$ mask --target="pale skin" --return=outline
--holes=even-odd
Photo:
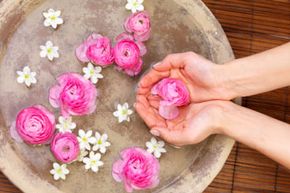
[[[228,62],[223,65],[218,65],[192,52],[169,55],[163,60],[154,66],[141,80],[138,87],[135,107],[137,111],[149,128],[151,133],[156,136],[162,138],[173,145],[180,146],[199,143],[212,134],[221,134],[229,136],[238,141],[245,144],[250,147],[257,150],[286,167],[290,169],[290,128],[289,124],[283,122],[246,108],[237,105],[230,101],[232,99],[261,93],[284,87],[290,85],[290,42],[272,49],[258,54]],[[191,98],[191,104],[180,109],[180,115],[174,120],[165,120],[158,114],[159,98],[151,95],[151,88],[159,81],[166,77],[171,77],[183,80],[189,90]]]

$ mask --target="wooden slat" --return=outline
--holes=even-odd
[[[257,0],[218,0],[203,0],[215,15],[223,27],[228,37],[237,58],[243,57],[266,50],[290,41],[290,1],[286,0],[269,0],[265,1]],[[269,193],[273,192],[290,193],[290,172],[273,161],[255,151],[248,148],[242,144],[238,144],[232,151],[231,155],[236,155],[236,161],[230,164],[227,160],[224,168],[211,185],[207,188],[206,193],[234,192],[235,193]],[[283,88],[274,91],[250,97],[244,98],[243,105],[247,107],[286,122],[290,123],[290,98],[288,97],[290,90],[289,88]],[[226,182],[232,182],[231,186]]]

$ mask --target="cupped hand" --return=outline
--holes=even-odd
[[[191,102],[202,102],[210,100],[228,100],[232,98],[229,92],[224,83],[226,81],[220,66],[193,52],[187,52],[185,53],[173,54],[169,55],[162,61],[153,66],[151,70],[142,78],[138,86],[137,94],[146,95],[150,92],[152,87],[163,78],[170,77],[182,80],[187,86],[189,90],[191,98]]]
[[[180,79],[185,83],[190,93],[191,98],[191,102],[195,103],[200,102],[217,99],[226,100],[228,97],[226,93],[219,83],[223,82],[219,70],[216,70],[218,65],[192,52],[185,53],[168,55],[165,59],[153,67],[141,80],[138,86],[135,108],[141,117],[150,128],[157,127],[167,127],[168,121],[161,117],[158,112],[160,98],[156,96],[151,96],[151,89],[155,84],[164,78],[169,77]]]
[[[166,121],[168,127],[161,127],[157,126],[153,127],[150,132],[154,135],[162,138],[169,143],[177,146],[181,146],[191,144],[195,144],[200,142],[207,138],[209,135],[214,134],[221,133],[222,128],[224,123],[224,119],[223,113],[230,109],[233,103],[229,101],[210,101],[208,102],[199,103],[195,104],[191,104],[188,106],[180,109],[180,114],[178,118],[174,120],[170,121]]]

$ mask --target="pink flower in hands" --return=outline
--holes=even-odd
[[[66,117],[70,115],[80,116],[90,114],[94,112],[96,108],[97,89],[95,87],[90,81],[86,79],[82,76],[76,73],[65,73],[57,78],[58,83],[51,88],[49,92],[49,101],[51,105],[55,108],[60,108],[62,115]]]
[[[124,71],[129,75],[132,76],[138,75],[142,69],[142,64],[143,62],[141,58],[140,51],[140,50],[137,44],[132,40],[126,39],[125,39],[118,41],[114,48],[114,52],[115,60],[116,63],[118,68]]]
[[[97,65],[104,66],[102,67],[107,66],[113,63],[114,59],[113,50],[111,46],[111,42],[109,38],[102,36],[99,34],[93,34],[88,37],[86,41],[81,44],[76,50],[76,55],[79,60],[83,62],[87,62],[91,61],[93,63]]]
[[[142,149],[133,147],[134,148],[128,148],[122,151],[120,154],[121,159],[117,160],[113,165],[113,169],[112,174],[114,179],[118,182],[123,182],[124,185],[127,192],[132,192],[134,189],[139,190],[148,189],[156,187],[159,183],[159,174],[160,166],[158,161],[153,155]]]
[[[177,107],[188,105],[190,102],[190,95],[188,90],[185,84],[180,80],[172,78],[164,78],[155,85],[153,87],[151,91],[152,95],[157,95],[161,97],[161,100],[159,110],[159,114],[166,119],[167,119],[171,120],[176,118],[179,114],[178,108]]]
[[[19,112],[16,119],[16,130],[19,135],[26,143],[33,144],[43,144],[49,142],[49,141],[52,137],[55,131],[55,118],[53,114],[44,107],[40,105],[35,105],[37,106],[32,106],[24,109]]]
[[[69,163],[77,159],[80,152],[79,144],[77,138],[75,134],[68,132],[64,133],[59,133],[55,135],[50,145],[51,151],[56,159],[64,163]]]
[[[151,30],[151,26],[149,14],[145,11],[141,11],[143,12],[139,12],[131,14],[126,20],[124,24],[124,27],[127,32],[132,33],[133,33],[134,39],[136,39],[138,41],[145,41],[149,39]]]

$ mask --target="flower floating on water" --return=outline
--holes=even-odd
[[[55,129],[55,118],[53,114],[44,107],[40,105],[36,105],[34,106],[28,107],[22,110],[17,114],[16,123],[16,130],[19,135],[26,143],[35,145],[47,143],[53,136]]]
[[[127,148],[120,153],[120,159],[116,161],[113,165],[113,169],[112,174],[114,179],[118,182],[123,182],[126,191],[131,193],[134,189],[139,190],[148,189],[156,187],[159,183],[159,173],[160,167],[159,162],[154,156],[143,149],[139,148]]]
[[[76,160],[77,159],[80,152],[80,148],[79,145],[78,140],[75,134],[68,132],[64,133],[57,133],[54,137],[50,145],[50,147],[51,151],[56,159],[64,163],[70,163]]]
[[[95,155],[95,153],[91,151],[89,155],[89,157],[87,157],[83,158],[83,162],[85,165],[85,169],[87,170],[91,169],[94,172],[98,172],[100,166],[103,166],[104,164],[101,160],[100,162],[101,156],[101,154],[100,153],[96,153]]]
[[[56,26],[63,24],[63,19],[59,16],[61,16],[61,11],[59,10],[55,11],[54,9],[50,9],[46,12],[43,12],[43,16],[45,17],[44,24],[44,26],[48,27],[50,26],[55,29],[58,27]]]
[[[93,151],[97,151],[99,150],[102,154],[106,153],[107,147],[108,147],[112,144],[111,143],[107,141],[108,137],[108,135],[106,134],[101,135],[100,133],[96,132],[95,134],[96,142],[92,149]]]
[[[46,57],[51,61],[55,58],[59,58],[59,54],[58,51],[59,49],[56,45],[55,47],[51,41],[47,41],[45,45],[41,45],[40,48],[41,49],[40,53],[40,57],[44,58]]]
[[[52,174],[54,179],[54,180],[58,180],[60,179],[64,180],[66,179],[66,175],[69,174],[69,170],[67,169],[67,165],[65,164],[60,165],[57,163],[53,163],[53,168],[54,169],[50,170],[50,174]]]
[[[144,6],[142,5],[143,1],[144,0],[127,0],[127,3],[125,7],[127,10],[130,10],[134,13],[138,11],[142,11],[144,10]]]
[[[139,47],[136,43],[135,41],[128,39],[123,39],[119,41],[118,41],[114,48],[115,63],[116,63],[118,69],[122,70],[127,74],[130,76],[135,76],[139,74],[142,69],[142,66],[143,62],[141,57],[141,53]]]
[[[190,95],[188,90],[186,86],[181,80],[172,78],[164,78],[152,87],[151,93],[154,95],[158,95],[161,98],[159,110],[159,114],[164,118],[170,120],[174,119],[179,115],[179,111],[177,107],[188,105],[190,101]]]
[[[97,65],[103,66],[104,67],[109,65],[113,63],[114,59],[113,50],[111,46],[111,42],[109,38],[101,35],[99,34],[93,33],[78,47],[76,48],[75,53],[78,59],[82,62],[91,62]]]
[[[150,16],[149,15],[146,11],[141,11],[143,12],[138,12],[130,15],[126,20],[124,24],[124,27],[127,32],[133,34],[135,40],[141,41],[145,41],[149,39],[151,30]]]
[[[25,85],[29,87],[32,85],[30,84],[35,84],[37,83],[37,79],[35,78],[36,74],[36,72],[32,72],[30,68],[28,67],[30,66],[25,66],[23,69],[23,71],[17,71],[18,76],[17,78],[17,82],[22,84],[23,83],[27,84]]]
[[[88,63],[87,67],[85,67],[83,68],[84,76],[86,79],[90,79],[93,84],[95,84],[99,81],[98,80],[103,78],[103,75],[101,74],[102,68],[99,66],[94,67],[93,64],[89,63]]]
[[[95,144],[96,142],[96,138],[92,136],[92,130],[90,130],[86,132],[84,130],[80,129],[78,133],[78,137],[77,138],[79,142],[80,148],[82,150],[91,150],[91,144]]]
[[[56,124],[56,128],[60,131],[59,132],[65,133],[63,132],[72,132],[72,129],[73,131],[76,127],[76,123],[72,122],[72,117],[68,116],[70,117],[66,117],[60,116],[58,120],[59,122],[59,124]]]
[[[50,88],[49,95],[49,101],[51,105],[55,108],[60,108],[62,115],[66,117],[70,115],[80,116],[90,114],[94,112],[96,108],[97,90],[93,84],[88,80],[79,74],[75,73],[65,73],[57,78],[57,84]]]
[[[166,153],[166,149],[164,148],[165,144],[164,141],[157,141],[153,136],[150,141],[146,142],[147,152],[151,153],[152,154],[157,158],[160,158],[162,153]]]
[[[118,122],[120,123],[124,121],[128,121],[129,123],[130,119],[130,115],[134,113],[133,112],[130,108],[129,110],[129,106],[128,103],[124,103],[123,105],[119,104],[117,105],[117,109],[113,114],[114,116],[118,118]]]

